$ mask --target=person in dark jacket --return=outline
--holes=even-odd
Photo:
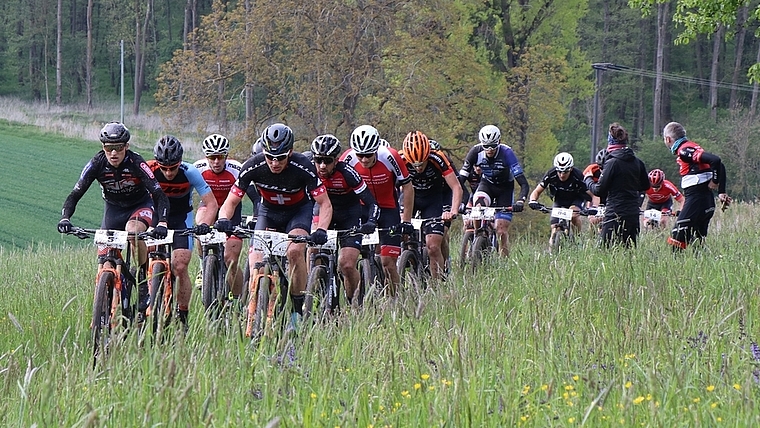
[[[598,182],[594,182],[594,175],[600,167],[597,163],[590,164],[584,171],[584,180],[587,186],[592,193],[606,200],[606,208],[601,233],[602,243],[606,248],[613,242],[621,242],[626,246],[635,245],[640,228],[639,217],[640,193],[649,189],[650,185],[645,164],[636,157],[632,149],[628,147],[628,133],[619,123],[612,123],[609,128],[607,152]]]
[[[684,190],[686,201],[683,205],[674,228],[668,240],[674,251],[679,251],[685,249],[687,245],[696,240],[702,241],[707,234],[709,223],[715,211],[715,201],[713,191],[717,190],[722,209],[728,207],[733,199],[726,194],[726,171],[720,157],[706,151],[696,143],[688,139],[684,128],[680,123],[672,122],[666,125],[663,131],[664,142],[676,159],[681,177],[681,186]]]

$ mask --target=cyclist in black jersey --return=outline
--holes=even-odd
[[[161,238],[167,235],[167,221],[169,209],[169,202],[150,168],[142,157],[129,149],[130,132],[121,122],[109,122],[101,129],[100,138],[102,149],[85,166],[74,188],[65,201],[63,206],[61,219],[58,224],[58,232],[67,233],[72,230],[71,218],[79,201],[87,191],[93,182],[98,180],[106,206],[100,228],[129,231],[130,235],[146,231],[148,227],[155,224],[154,236]],[[147,284],[143,281],[139,286],[139,295],[137,324],[144,322],[149,297]],[[134,257],[144,271],[147,258],[147,250],[144,242],[133,243]]]
[[[232,231],[233,225],[229,219],[251,185],[255,185],[261,195],[261,202],[258,208],[256,230],[269,229],[295,235],[308,235],[311,225],[313,202],[319,203],[320,211],[319,222],[316,229],[310,236],[316,244],[324,244],[327,240],[327,231],[332,219],[332,206],[324,185],[319,181],[314,165],[301,153],[293,152],[294,137],[291,127],[278,123],[267,127],[262,135],[263,153],[255,155],[244,162],[240,174],[219,211],[219,218],[215,224],[216,229],[222,231]],[[289,263],[290,291],[293,304],[293,313],[301,315],[308,272],[305,243],[290,243],[286,255]],[[252,267],[263,258],[263,254],[252,250],[249,254],[249,263]]]
[[[339,269],[344,279],[345,289],[347,300],[353,304],[355,295],[360,279],[357,263],[361,248],[362,234],[369,234],[375,231],[380,212],[377,203],[365,182],[356,170],[338,158],[342,152],[340,142],[334,135],[326,134],[317,137],[312,141],[310,154],[318,175],[326,189],[333,208],[331,228],[339,230],[348,230],[359,226],[363,205],[369,213],[368,218],[359,229],[360,234],[339,233],[340,247],[338,258]]]

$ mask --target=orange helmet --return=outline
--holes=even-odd
[[[425,162],[430,154],[430,146],[428,138],[425,134],[420,131],[414,131],[407,134],[403,142],[403,151],[405,159],[412,164]]]

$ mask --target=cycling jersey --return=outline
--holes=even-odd
[[[403,151],[399,153],[406,165],[413,186],[415,190],[415,204],[418,197],[422,200],[433,195],[440,197],[443,186],[449,187],[444,178],[454,172],[446,161],[439,154],[432,152],[428,155],[427,164],[424,170],[419,172],[406,160]]]
[[[92,183],[97,180],[100,184],[104,201],[108,204],[122,208],[131,208],[139,206],[153,206],[160,222],[165,222],[167,218],[169,209],[169,202],[149,166],[141,156],[131,150],[127,150],[124,159],[118,167],[111,166],[103,150],[97,153],[86,165],[72,191],[64,203],[62,211],[62,218],[70,218],[74,213],[76,205],[89,188]]]
[[[662,204],[673,199],[680,200],[684,198],[676,186],[668,180],[664,180],[657,191],[652,186],[646,191],[646,195],[652,204]]]
[[[314,198],[326,192],[325,187],[318,178],[314,165],[302,153],[292,153],[284,170],[278,174],[272,173],[266,162],[265,154],[261,153],[249,158],[242,166],[242,170],[235,183],[229,191],[242,199],[250,185],[255,185],[261,195],[263,204],[270,208],[293,208],[311,202],[310,196]]]
[[[692,187],[708,183],[712,180],[716,181],[720,187],[718,193],[725,193],[725,171],[720,158],[704,151],[702,147],[695,143],[687,140],[672,148],[675,149],[676,161],[679,166],[679,172],[681,176],[681,186],[688,197]],[[722,173],[723,177],[719,177]]]
[[[235,160],[227,159],[225,163],[225,169],[219,174],[214,173],[209,164],[208,160],[204,158],[195,162],[194,166],[200,171],[203,178],[210,187],[216,199],[218,206],[222,206],[232,186],[238,177],[242,167],[241,163]]]
[[[334,217],[337,210],[351,209],[362,204],[370,207],[370,220],[376,223],[379,215],[379,209],[371,192],[363,179],[354,168],[341,161],[337,161],[332,174],[328,177],[319,176],[328,193],[333,209]],[[358,216],[357,221],[356,225],[358,225]]]
[[[162,189],[169,199],[171,216],[177,216],[191,212],[193,209],[192,192],[195,189],[201,197],[212,191],[199,172],[194,166],[186,162],[182,162],[176,175],[172,180],[167,180],[158,163],[155,159],[147,162],[154,174]]]
[[[494,157],[488,157],[481,144],[477,144],[467,154],[463,165],[459,175],[467,180],[477,166],[481,170],[481,179],[498,186],[504,184],[514,181],[515,177],[523,175],[523,170],[515,154],[511,148],[504,144],[500,144]]]
[[[377,160],[373,166],[369,168],[365,168],[359,161],[354,150],[349,150],[343,153],[340,159],[355,169],[364,180],[381,208],[387,209],[398,208],[398,187],[404,185],[410,181],[409,173],[405,164],[396,150],[384,146],[380,146],[376,154]]]
[[[538,185],[549,190],[550,195],[554,200],[555,206],[568,208],[567,207],[577,204],[578,200],[591,200],[591,196],[587,193],[588,189],[584,181],[582,172],[577,168],[573,168],[571,173],[567,180],[562,181],[559,177],[556,167],[552,167],[545,175]]]

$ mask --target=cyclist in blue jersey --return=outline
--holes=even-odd
[[[530,189],[522,168],[513,150],[507,145],[501,143],[501,133],[498,127],[491,125],[486,125],[479,132],[479,144],[473,147],[467,154],[462,168],[459,174],[459,180],[463,187],[470,176],[479,168],[482,177],[472,198],[474,206],[493,206],[504,207],[511,206],[513,212],[522,212]],[[512,218],[511,212],[497,212],[495,220],[496,231],[499,238],[499,244],[500,255],[509,256],[509,237],[508,232]],[[515,180],[520,186],[520,192],[517,201],[513,201],[514,186]]]
[[[197,234],[208,234],[211,230],[209,226],[215,221],[218,207],[216,199],[210,187],[203,178],[200,171],[192,164],[182,161],[184,151],[180,141],[172,135],[162,136],[154,147],[154,159],[148,163],[162,189],[169,199],[169,207],[168,228],[173,229],[193,228],[193,190],[197,191],[203,204],[207,209],[199,213],[198,225],[194,228]],[[173,249],[171,257],[172,272],[178,278],[177,295],[177,316],[187,331],[187,321],[192,289],[188,266],[192,256],[192,240],[187,236],[175,235],[173,239]]]

